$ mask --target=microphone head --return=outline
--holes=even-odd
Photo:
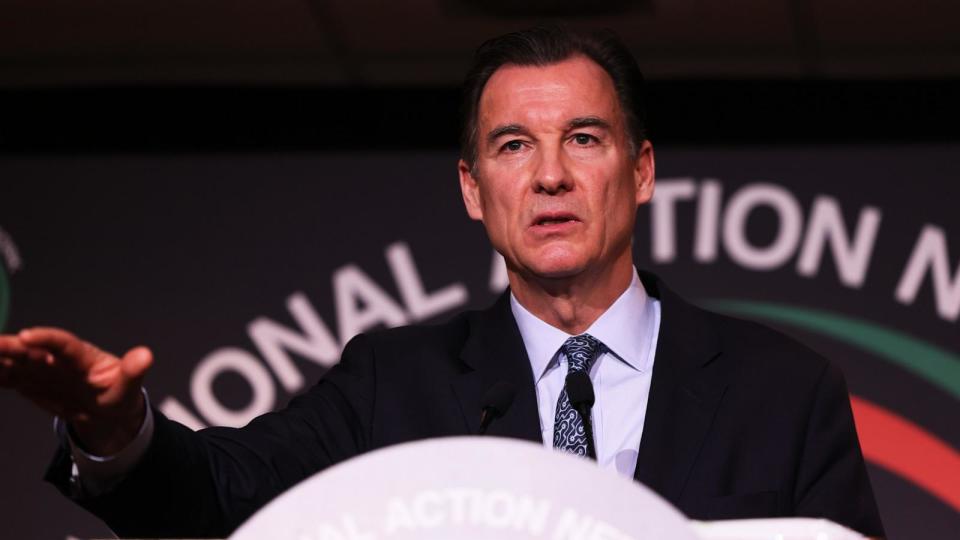
[[[491,411],[496,416],[501,416],[507,412],[511,405],[516,394],[516,389],[513,385],[505,381],[499,381],[492,386],[484,395],[482,401],[482,409]]]
[[[579,410],[581,405],[586,406],[588,409],[592,407],[595,401],[595,396],[593,386],[589,376],[585,371],[576,371],[568,374],[566,378],[566,390],[570,401],[573,406]]]

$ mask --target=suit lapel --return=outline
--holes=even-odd
[[[485,392],[500,380],[515,386],[516,393],[513,403],[504,416],[493,421],[488,430],[489,435],[522,439],[542,443],[535,385],[526,349],[510,309],[508,292],[503,294],[491,308],[483,311],[472,313],[469,324],[470,332],[461,354],[461,360],[468,366],[468,370],[455,378],[452,384],[470,433],[477,433],[482,405],[481,401]]]
[[[650,487],[675,504],[679,499],[688,480],[690,472],[702,448],[727,385],[727,370],[722,369],[719,338],[708,314],[688,304],[663,286],[655,276],[641,272],[641,277],[649,294],[661,300],[661,321],[648,404],[635,474],[635,479]]]

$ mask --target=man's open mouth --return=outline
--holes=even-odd
[[[536,217],[532,224],[534,226],[547,226],[579,221],[575,215],[567,213],[551,213],[549,214],[542,214]]]

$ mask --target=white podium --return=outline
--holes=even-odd
[[[647,487],[596,467],[592,462],[549,450],[532,443],[496,438],[458,437],[409,443],[375,451],[337,465],[302,482],[264,507],[231,536],[231,540],[535,540],[631,540],[654,539],[689,540],[852,540],[864,537],[831,522],[811,519],[755,520],[704,523],[688,521],[681,513]]]

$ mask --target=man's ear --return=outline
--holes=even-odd
[[[462,195],[466,210],[469,216],[475,220],[483,220],[483,214],[478,183],[470,168],[462,158],[458,163],[458,170]]]
[[[654,193],[655,183],[655,166],[654,151],[652,145],[648,140],[644,140],[638,152],[634,166],[634,174],[637,190],[637,197],[636,202],[638,207],[650,201]]]

